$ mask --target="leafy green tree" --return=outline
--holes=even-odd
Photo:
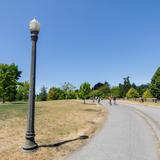
[[[76,97],[76,92],[75,91],[76,87],[70,83],[69,82],[65,82],[62,86],[63,87],[61,87],[65,94],[65,99],[76,99],[77,95]]]
[[[68,91],[67,94],[67,99],[77,99],[77,93],[74,91]]]
[[[20,78],[22,72],[18,70],[18,66],[13,63],[13,64],[10,65],[6,64],[0,64],[0,95],[2,98],[4,104],[6,99],[10,101],[15,100],[17,91],[16,91],[18,83],[18,79]]]
[[[83,99],[84,100],[84,104],[85,104],[85,100],[89,98],[90,97],[91,87],[89,83],[87,82],[85,82],[81,84],[79,91],[79,98]]]
[[[153,96],[148,88],[143,94],[143,98],[153,98]]]
[[[136,88],[140,96],[141,97],[142,97],[144,92],[149,88],[149,84],[144,84],[137,86],[137,88]]]
[[[110,90],[109,86],[108,86],[104,84],[104,85],[100,87],[97,91],[98,92],[98,96],[102,98],[106,98],[105,97],[110,95]]]
[[[108,82],[103,83],[99,82],[100,83],[95,84],[93,88],[92,89],[91,93],[91,97],[99,97],[104,98],[110,94],[110,86]]]
[[[153,76],[151,81],[150,88],[151,93],[155,98],[160,99],[160,67],[159,67]]]
[[[113,97],[117,97],[120,98],[120,90],[119,86],[115,86],[111,88],[111,94]]]
[[[103,83],[99,82],[98,83],[94,85],[93,90],[97,90],[104,85]]]
[[[65,99],[66,96],[64,91],[62,89],[54,87],[50,88],[49,90],[47,99],[50,100],[60,100]]]
[[[25,81],[26,82],[22,82],[18,85],[16,99],[18,100],[22,100],[27,101],[29,96],[29,82]]]
[[[46,101],[47,99],[47,89],[44,85],[41,89],[40,94],[39,92],[38,99],[41,101]]]
[[[69,82],[65,82],[62,86],[62,90],[67,91],[71,91],[76,89],[76,87],[70,83]]]
[[[130,88],[127,94],[126,95],[127,98],[139,98],[139,94],[137,90],[133,88]]]
[[[99,93],[98,90],[94,90],[92,89],[90,93],[90,97],[93,97],[91,98],[95,97],[99,97]]]

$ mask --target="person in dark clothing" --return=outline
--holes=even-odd
[[[115,96],[113,97],[114,105],[116,105],[116,97]]]
[[[112,97],[110,96],[108,97],[109,103],[111,106],[112,104]]]
[[[100,100],[101,100],[99,96],[98,98],[98,104],[100,104]]]

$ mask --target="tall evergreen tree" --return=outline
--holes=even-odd
[[[45,86],[44,85],[41,89],[40,93],[39,93],[38,97],[40,101],[46,101],[47,99],[47,90]]]
[[[124,80],[123,84],[120,83],[119,85],[120,91],[120,97],[122,98],[126,97],[126,93],[127,94],[129,90],[132,86],[129,79],[131,77],[128,76],[122,79]]]
[[[151,81],[150,88],[151,93],[155,98],[160,99],[160,67],[159,67],[153,76]]]

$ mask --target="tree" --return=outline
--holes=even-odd
[[[111,95],[114,97],[118,97],[119,99],[120,95],[120,90],[119,86],[114,86],[116,87],[112,87],[111,90]]]
[[[69,82],[65,82],[62,86],[62,90],[67,91],[71,91],[76,89],[76,87],[70,83]]]
[[[24,101],[28,100],[29,94],[29,82],[25,81],[26,82],[22,82],[18,85],[16,97],[17,100],[24,100]]]
[[[4,104],[6,99],[10,101],[15,100],[16,96],[16,91],[18,83],[18,79],[20,78],[22,72],[18,70],[18,66],[13,63],[14,64],[9,65],[5,64],[0,64],[0,96],[2,97],[3,101]]]
[[[127,98],[139,98],[139,94],[137,90],[133,88],[130,88],[127,94],[126,95]]]
[[[65,99],[76,99],[77,96],[76,95],[75,91],[76,87],[70,83],[69,82],[65,82],[62,86],[62,90],[64,91],[65,95]]]
[[[131,87],[135,89],[137,89],[137,87],[135,83],[132,83]]]
[[[95,84],[93,88],[92,89],[91,96],[94,97],[99,97],[104,98],[110,94],[110,86],[108,82],[103,83],[99,82],[100,83]]]
[[[120,82],[119,86],[120,90],[120,97],[123,98],[124,98],[131,87],[132,87],[129,79],[131,77],[128,76],[124,78],[123,77],[124,82],[122,85]]]
[[[143,84],[139,86],[137,86],[137,90],[140,96],[142,97],[144,92],[149,88],[149,84]]]
[[[59,88],[53,87],[49,89],[48,95],[47,99],[50,100],[60,100],[65,99],[66,96],[64,91]]]
[[[98,82],[98,83],[94,85],[93,90],[96,90],[103,86],[104,84],[100,82]]]
[[[151,93],[155,98],[160,99],[160,67],[159,67],[153,76],[151,80],[150,89]]]
[[[143,98],[153,98],[153,96],[148,88],[143,94]]]
[[[81,84],[79,92],[79,98],[83,99],[84,100],[84,104],[85,104],[85,100],[90,97],[91,87],[90,89],[90,84],[87,82],[85,82]]]
[[[41,89],[40,94],[39,92],[38,99],[41,101],[46,101],[47,99],[47,89],[44,85]]]
[[[104,85],[100,87],[97,91],[98,93],[98,97],[105,98],[105,97],[110,95],[110,90],[109,86],[108,86],[104,84]]]

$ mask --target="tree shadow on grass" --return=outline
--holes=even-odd
[[[84,136],[80,136],[80,137],[68,140],[67,140],[60,142],[52,144],[44,144],[38,146],[40,147],[46,147],[50,148],[54,147],[58,147],[64,144],[78,140],[82,140],[90,138],[86,135],[82,135]]]
[[[28,104],[28,102],[11,102],[11,104]]]
[[[91,112],[99,112],[101,110],[99,109],[84,109],[84,111]]]
[[[89,105],[94,105],[95,106],[97,104],[93,103],[87,102],[85,103]]]

